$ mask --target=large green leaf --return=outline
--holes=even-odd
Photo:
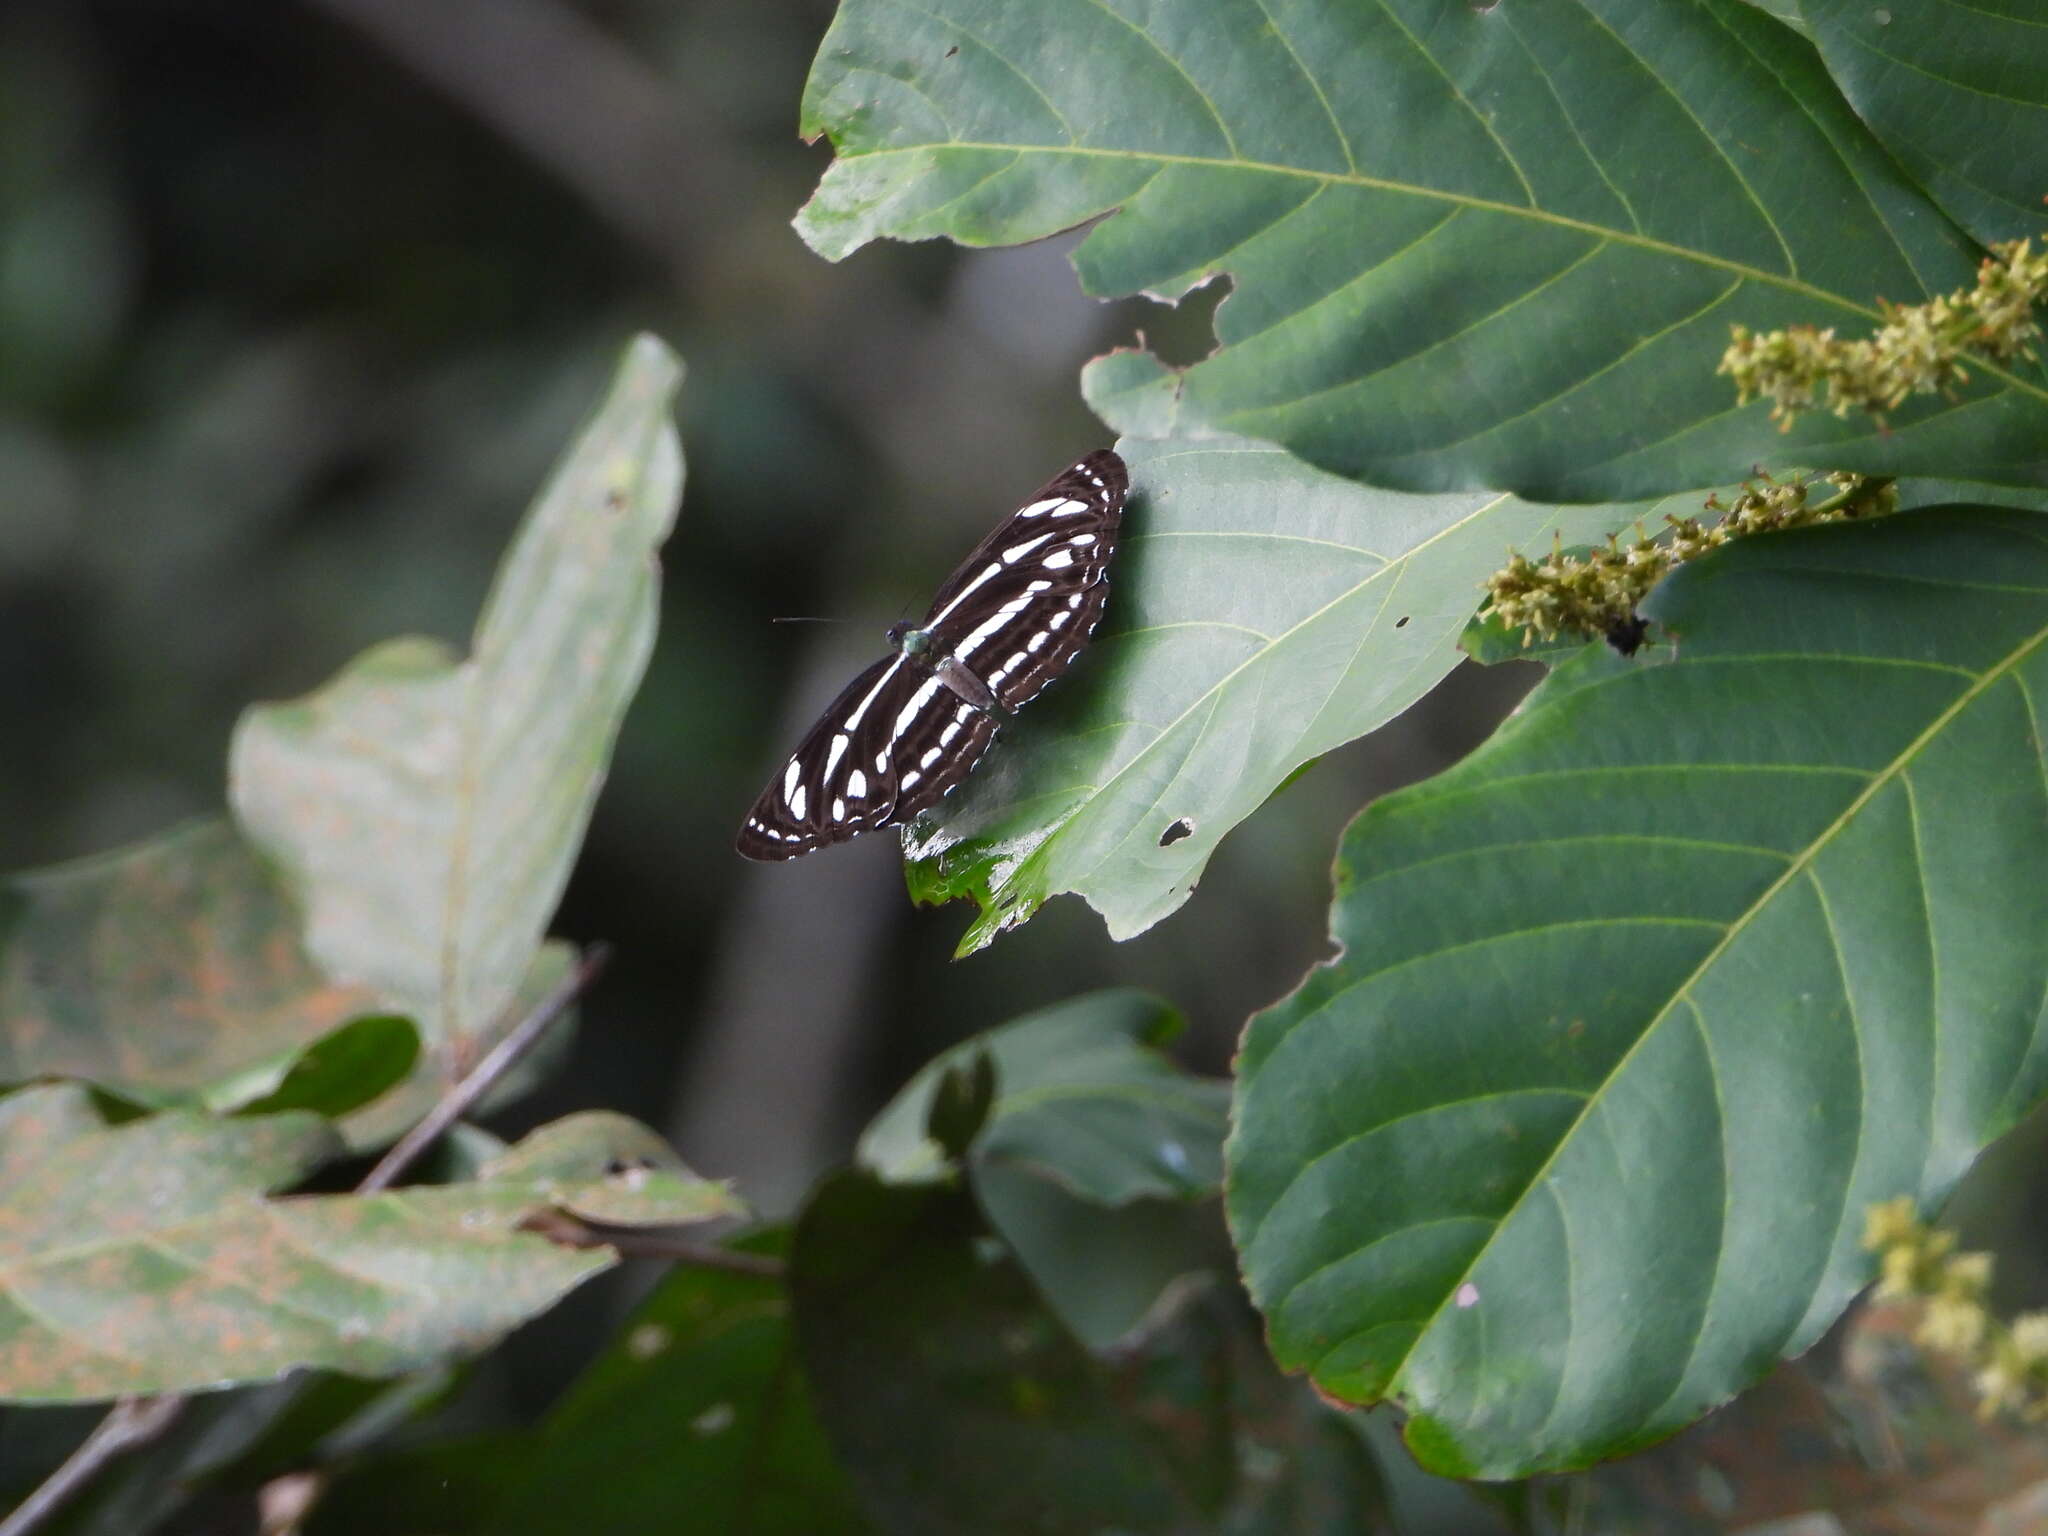
[[[2048,28],[2038,7],[2029,3],[2000,5],[1940,0],[1891,0],[1879,6],[1860,0],[1798,0],[1805,22],[1841,90],[1902,165],[1956,221],[1985,243],[2041,234],[2048,191]]]
[[[1515,548],[1588,543],[1639,520],[1660,521],[1663,504],[1545,508],[1500,495],[1418,496],[1368,489],[1320,472],[1272,447],[1247,441],[1124,438],[1134,483],[1105,626],[1071,678],[1006,725],[990,758],[908,840],[913,891],[926,901],[971,895],[983,908],[959,947],[975,950],[1062,890],[1081,893],[1120,940],[1141,932],[1185,902],[1220,840],[1307,762],[1382,725],[1412,705],[1458,663],[1460,632],[1481,600],[1480,580]],[[1149,359],[1120,353],[1090,380],[1108,394],[1150,369]],[[1117,394],[1118,419],[1166,431],[1173,424],[1143,399]],[[1697,513],[1697,494],[1671,509]]]
[[[1752,464],[1819,463],[1880,473],[1938,473],[1964,462],[1988,478],[2042,484],[2048,399],[2040,366],[1981,366],[1954,400],[1922,399],[1878,423],[1814,413],[1781,435],[1760,402],[1741,410],[1714,368],[1735,323],[1762,330],[1799,321],[1859,335],[1879,322],[1878,299],[1907,303],[1972,281],[1974,251],[1846,106],[1810,44],[1761,11],[1733,0],[1384,1],[1366,6],[1311,0],[928,0],[844,0],[818,54],[804,98],[802,132],[830,135],[838,153],[797,225],[816,250],[835,259],[880,236],[997,245],[1037,239],[1104,215],[1073,258],[1089,293],[1177,295],[1219,273],[1235,283],[1215,317],[1219,349],[1178,376],[1182,410],[1210,427],[1279,442],[1310,462],[1347,476],[1418,490],[1499,487],[1556,500],[1640,497],[1718,482]]]
[[[245,829],[288,871],[306,910],[308,949],[331,976],[373,989],[391,1008],[414,1017],[443,1075],[460,1072],[506,1013],[528,974],[580,843],[618,726],[653,645],[659,575],[653,554],[673,523],[683,470],[670,412],[682,369],[668,349],[645,335],[628,349],[609,396],[536,500],[501,567],[466,660],[434,641],[402,638],[371,649],[320,691],[293,703],[261,706],[246,713],[233,742],[230,798]]]
[[[1934,1200],[2048,1085],[2048,791],[2039,700],[2048,696],[2048,522],[2026,512],[1951,508],[1740,542],[1676,572],[1646,609],[1676,637],[1658,663],[1626,662],[1597,647],[1558,669],[1487,746],[1449,773],[1369,807],[1345,838],[1332,931],[1344,952],[1247,1029],[1230,1152],[1229,1212],[1247,1276],[1281,1361],[1346,1401],[1404,1400],[1410,1444],[1433,1469],[1495,1478],[1586,1463],[1670,1433],[1814,1341],[1869,1274],[1856,1240],[1866,1205],[1901,1192]]]
[[[610,1248],[563,1248],[521,1228],[527,1218],[546,1209],[602,1210],[608,1222],[682,1223],[737,1210],[722,1187],[692,1177],[642,1129],[613,1116],[578,1116],[537,1132],[472,1183],[382,1194],[263,1199],[341,1149],[328,1123],[305,1112],[224,1120],[178,1111],[111,1127],[100,1124],[80,1086],[27,1088],[0,1101],[0,1395],[19,1401],[73,1401],[262,1381],[297,1366],[320,1366],[361,1375],[392,1375],[483,1346],[617,1259]]]
[[[141,1103],[216,1097],[215,1089],[258,1068],[281,1078],[298,1052],[352,1017],[381,1010],[380,998],[369,989],[327,980],[299,944],[300,916],[278,878],[223,819],[197,822],[112,854],[0,879],[0,1083],[55,1076],[87,1079]]]

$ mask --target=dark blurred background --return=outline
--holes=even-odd
[[[1375,793],[1438,768],[1479,739],[1528,682],[1520,667],[1465,672],[1380,736],[1327,758],[1230,839],[1186,909],[1120,947],[1073,897],[969,961],[949,961],[965,911],[916,912],[904,897],[895,840],[880,836],[787,866],[750,867],[730,851],[739,816],[803,724],[996,518],[1079,451],[1110,440],[1077,397],[1079,365],[1142,328],[1173,357],[1201,354],[1205,305],[1097,304],[1080,295],[1060,240],[1010,252],[880,246],[833,267],[808,252],[788,223],[829,158],[795,137],[801,83],[832,9],[820,0],[282,0],[0,0],[0,826],[0,860],[14,869],[100,851],[221,806],[227,734],[245,703],[313,689],[360,648],[404,630],[463,639],[516,515],[597,394],[627,334],[651,328],[688,359],[682,419],[690,482],[667,564],[661,646],[630,718],[558,931],[619,947],[564,1073],[496,1130],[595,1105],[640,1115],[769,1214],[785,1211],[907,1074],[945,1043],[1106,983],[1151,986],[1189,1014],[1188,1060],[1221,1073],[1245,1014],[1287,990],[1324,951],[1329,861],[1342,824]],[[526,1332],[512,1353],[510,1396],[532,1407],[593,1350],[621,1295],[597,1287]],[[785,615],[833,615],[846,625],[772,625]]]

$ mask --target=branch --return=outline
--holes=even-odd
[[[668,1231],[594,1226],[567,1212],[550,1209],[528,1218],[521,1226],[561,1245],[574,1248],[610,1247],[623,1258],[650,1258],[737,1274],[779,1279],[787,1273],[784,1261],[774,1256],[735,1250],[686,1238]]]
[[[610,946],[599,943],[587,948],[575,970],[496,1043],[469,1073],[443,1094],[430,1111],[380,1159],[354,1190],[355,1194],[374,1194],[391,1187],[434,1142],[485,1095],[607,967],[611,954]],[[112,1461],[155,1440],[179,1418],[189,1399],[179,1395],[124,1398],[117,1402],[66,1460],[0,1523],[0,1536],[26,1536],[62,1508]]]
[[[187,1400],[176,1397],[127,1398],[118,1402],[61,1465],[0,1523],[0,1536],[23,1536],[54,1514],[113,1460],[156,1439],[178,1416]]]
[[[430,1146],[484,1096],[511,1067],[528,1052],[569,1006],[601,975],[611,959],[610,946],[598,942],[586,949],[576,968],[527,1015],[498,1041],[468,1074],[444,1094],[427,1115],[391,1147],[355,1189],[358,1194],[373,1194],[389,1188]]]

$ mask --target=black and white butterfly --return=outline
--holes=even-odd
[[[897,653],[864,671],[836,698],[750,811],[735,843],[740,854],[759,860],[781,860],[911,819],[957,786],[980,760],[1001,721],[1065,671],[1096,629],[1107,597],[1106,571],[1115,547],[1128,482],[1125,464],[1115,452],[1098,449],[1050,481],[982,541],[942,587],[921,624],[897,623],[887,634]]]

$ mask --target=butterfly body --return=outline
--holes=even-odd
[[[1115,453],[1100,449],[1057,476],[989,534],[946,581],[920,625],[898,624],[887,635],[895,653],[862,672],[830,705],[779,774],[760,795],[736,839],[739,853],[755,859],[783,860],[883,827],[907,822],[963,781],[991,742],[1001,721],[1063,672],[1093,634],[1107,598],[1106,570],[1116,543],[1127,486],[1126,468]]]

